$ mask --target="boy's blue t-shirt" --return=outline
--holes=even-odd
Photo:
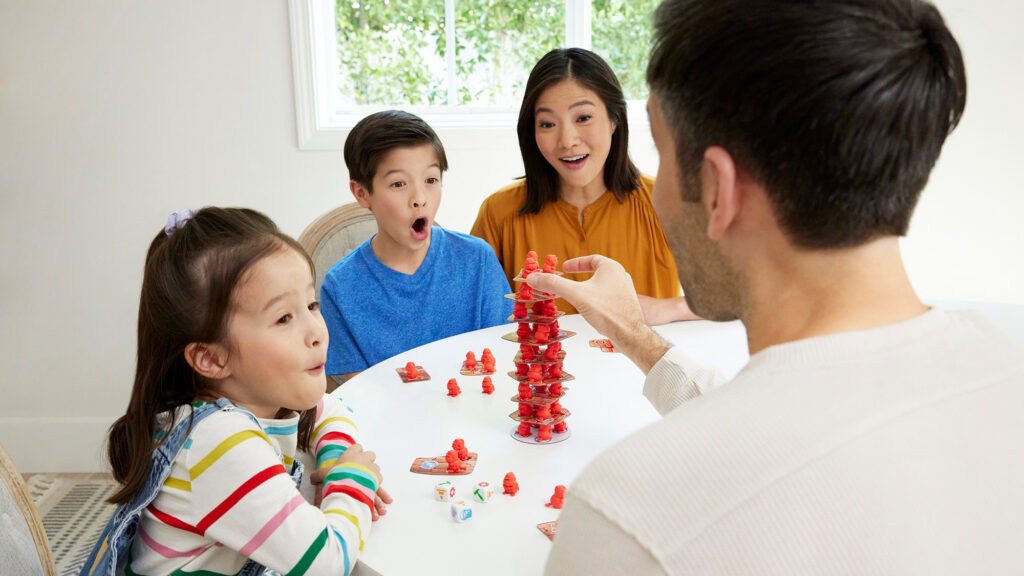
[[[329,345],[326,369],[327,374],[344,374],[363,370],[385,359],[418,346],[453,335],[506,323],[514,303],[503,296],[511,291],[508,282],[492,248],[479,238],[433,226],[430,246],[425,259],[412,276],[388,268],[375,256],[369,239],[328,270],[321,287],[321,308],[329,333]]]

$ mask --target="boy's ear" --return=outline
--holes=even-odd
[[[372,210],[372,207],[369,200],[371,194],[370,190],[361,183],[355,180],[350,180],[350,190],[359,205],[365,208]]]
[[[213,379],[222,379],[230,376],[230,370],[227,364],[227,350],[222,346],[217,344],[191,343],[185,347],[184,355],[187,362],[197,373],[206,378]]]

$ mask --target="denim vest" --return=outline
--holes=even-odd
[[[206,404],[193,410],[192,419],[184,419],[173,428],[164,441],[153,453],[149,478],[143,490],[129,503],[118,506],[101,534],[100,538],[84,565],[79,576],[111,576],[123,574],[129,559],[129,554],[142,511],[155,499],[164,483],[171,473],[173,461],[187,439],[191,429],[207,416],[221,410],[238,410],[245,414],[262,430],[262,426],[254,415],[243,407],[236,406],[226,399],[220,398],[213,404]],[[239,576],[251,576],[276,573],[249,559],[238,573]],[[296,458],[291,475],[297,486],[301,481],[303,471],[301,463]]]

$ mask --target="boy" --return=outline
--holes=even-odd
[[[410,349],[452,335],[505,323],[513,304],[502,296],[512,291],[491,247],[478,238],[432,226],[441,198],[442,173],[447,169],[446,155],[438,136],[420,117],[392,109],[362,118],[348,135],[343,152],[350,177],[350,189],[358,204],[374,212],[379,232],[338,262],[327,272],[321,288],[322,310],[330,335],[326,372],[346,378],[383,360]]]

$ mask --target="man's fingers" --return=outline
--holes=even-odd
[[[534,289],[564,298],[572,304],[575,293],[574,288],[577,282],[563,278],[555,274],[546,274],[538,271],[530,274],[525,281]]]
[[[601,255],[589,255],[566,260],[562,265],[562,270],[568,273],[585,272],[594,272],[597,268],[602,260],[607,259]]]

